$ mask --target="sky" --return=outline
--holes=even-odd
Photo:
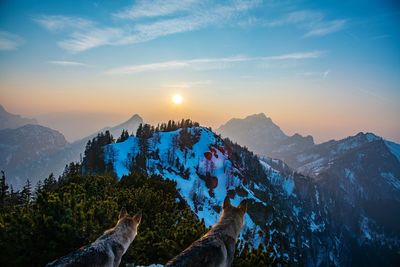
[[[287,134],[313,135],[317,142],[342,138],[362,131],[375,133],[400,143],[400,5],[394,1],[273,1],[251,0],[213,1],[205,0],[94,1],[36,0],[14,1],[2,0],[0,4],[0,102],[10,112],[32,117],[55,113],[96,114],[101,117],[128,118],[137,112],[148,122],[155,123],[171,119],[190,118],[202,124],[216,128],[228,120],[262,112],[273,119]],[[179,93],[184,101],[178,105],[173,103],[170,98]]]

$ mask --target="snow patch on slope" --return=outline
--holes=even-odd
[[[212,158],[207,160],[205,153],[210,151],[212,147],[222,146],[217,136],[207,129],[198,127],[189,129],[194,135],[194,131],[199,131],[200,135],[198,142],[194,144],[192,148],[187,151],[181,149],[175,144],[181,130],[155,133],[148,141],[149,149],[149,153],[155,152],[159,157],[149,157],[147,160],[147,169],[148,173],[158,175],[176,182],[178,191],[190,207],[197,215],[200,219],[204,219],[205,224],[208,228],[217,222],[221,213],[216,211],[222,206],[223,201],[226,196],[228,191],[239,186],[245,190],[247,194],[246,197],[241,197],[236,194],[231,203],[236,206],[245,198],[252,199],[257,202],[263,202],[255,197],[238,176],[239,171],[228,158],[228,156],[224,150],[213,149]],[[131,136],[124,142],[112,144],[106,147],[106,154],[105,159],[110,161],[113,157],[114,168],[119,178],[125,175],[129,174],[129,164],[131,160],[139,151],[138,138]],[[252,233],[252,241],[253,245],[258,245],[262,240],[258,233],[260,229],[252,220],[250,216],[246,214],[244,232]],[[213,189],[213,196],[210,192],[204,180],[199,176],[208,174],[218,178],[218,185]],[[173,164],[178,160],[189,173],[189,177],[183,177],[181,171]],[[194,193],[200,201],[195,203],[193,199]]]
[[[395,142],[385,141],[386,146],[387,146],[392,154],[396,157],[399,162],[400,162],[400,144],[394,143]]]
[[[390,184],[398,190],[400,190],[400,179],[396,177],[391,173],[381,173],[381,176]]]
[[[278,171],[272,168],[268,163],[261,159],[259,161],[266,171],[269,171],[269,178],[270,182],[274,185],[280,185],[287,196],[291,196],[293,194],[295,187],[295,183],[293,177],[289,176],[290,177],[285,177]]]

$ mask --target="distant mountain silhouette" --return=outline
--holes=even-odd
[[[135,114],[128,120],[116,126],[103,128],[88,136],[72,143],[68,143],[60,132],[50,129],[50,128],[37,125],[29,125],[12,130],[8,129],[0,131],[0,145],[5,148],[0,151],[2,158],[0,161],[0,169],[5,171],[8,183],[12,184],[16,188],[20,188],[28,178],[34,184],[39,180],[46,178],[51,172],[57,177],[61,174],[68,163],[80,161],[82,155],[85,149],[86,143],[100,132],[108,130],[115,138],[119,137],[123,129],[128,130],[129,133],[134,133],[139,125],[143,120],[139,115]]]
[[[90,135],[107,126],[116,125],[122,121],[124,121],[126,117],[122,117],[121,115],[108,112],[94,112],[72,111],[66,112],[54,112],[38,115],[35,117],[39,124],[50,128],[55,129],[63,133],[66,138],[69,142],[74,142],[86,137]]]
[[[37,124],[37,121],[34,119],[25,118],[18,115],[7,112],[5,108],[1,105],[0,106],[0,130],[3,129],[9,128],[13,129],[28,124]]]
[[[280,128],[280,127],[273,122],[271,118],[267,117],[264,113],[251,115],[243,119],[231,119],[225,124],[219,127],[216,131],[224,137],[227,137],[239,143],[239,144],[247,146],[252,151],[261,155],[266,155],[277,158],[289,151],[301,151],[314,145],[313,138],[310,136],[304,137],[298,134],[291,136],[286,135]]]
[[[27,179],[34,180],[33,174],[34,175],[42,170],[45,170],[49,167],[46,163],[64,149],[68,143],[62,134],[49,128],[38,125],[29,124],[15,129],[6,129],[0,130],[0,169],[5,171],[8,178],[8,182],[12,184],[15,188],[19,188],[25,183]],[[46,173],[47,177],[50,173]]]

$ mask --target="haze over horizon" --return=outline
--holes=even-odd
[[[317,142],[343,138],[361,131],[371,132],[400,143],[400,74],[400,22],[398,5],[390,1],[362,1],[317,3],[310,1],[192,1],[87,1],[71,6],[68,1],[30,1],[3,1],[0,5],[0,101],[9,112],[35,118],[42,114],[55,113],[74,114],[84,122],[83,114],[92,114],[92,121],[106,126],[119,123],[138,113],[148,122],[153,124],[171,119],[189,118],[216,129],[231,118],[241,118],[262,112],[272,119],[287,134],[313,135]],[[172,103],[171,98],[177,94],[183,97],[182,103]]]

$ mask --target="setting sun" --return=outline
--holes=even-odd
[[[172,97],[172,102],[177,105],[181,104],[183,101],[183,97],[181,95],[177,94]]]

